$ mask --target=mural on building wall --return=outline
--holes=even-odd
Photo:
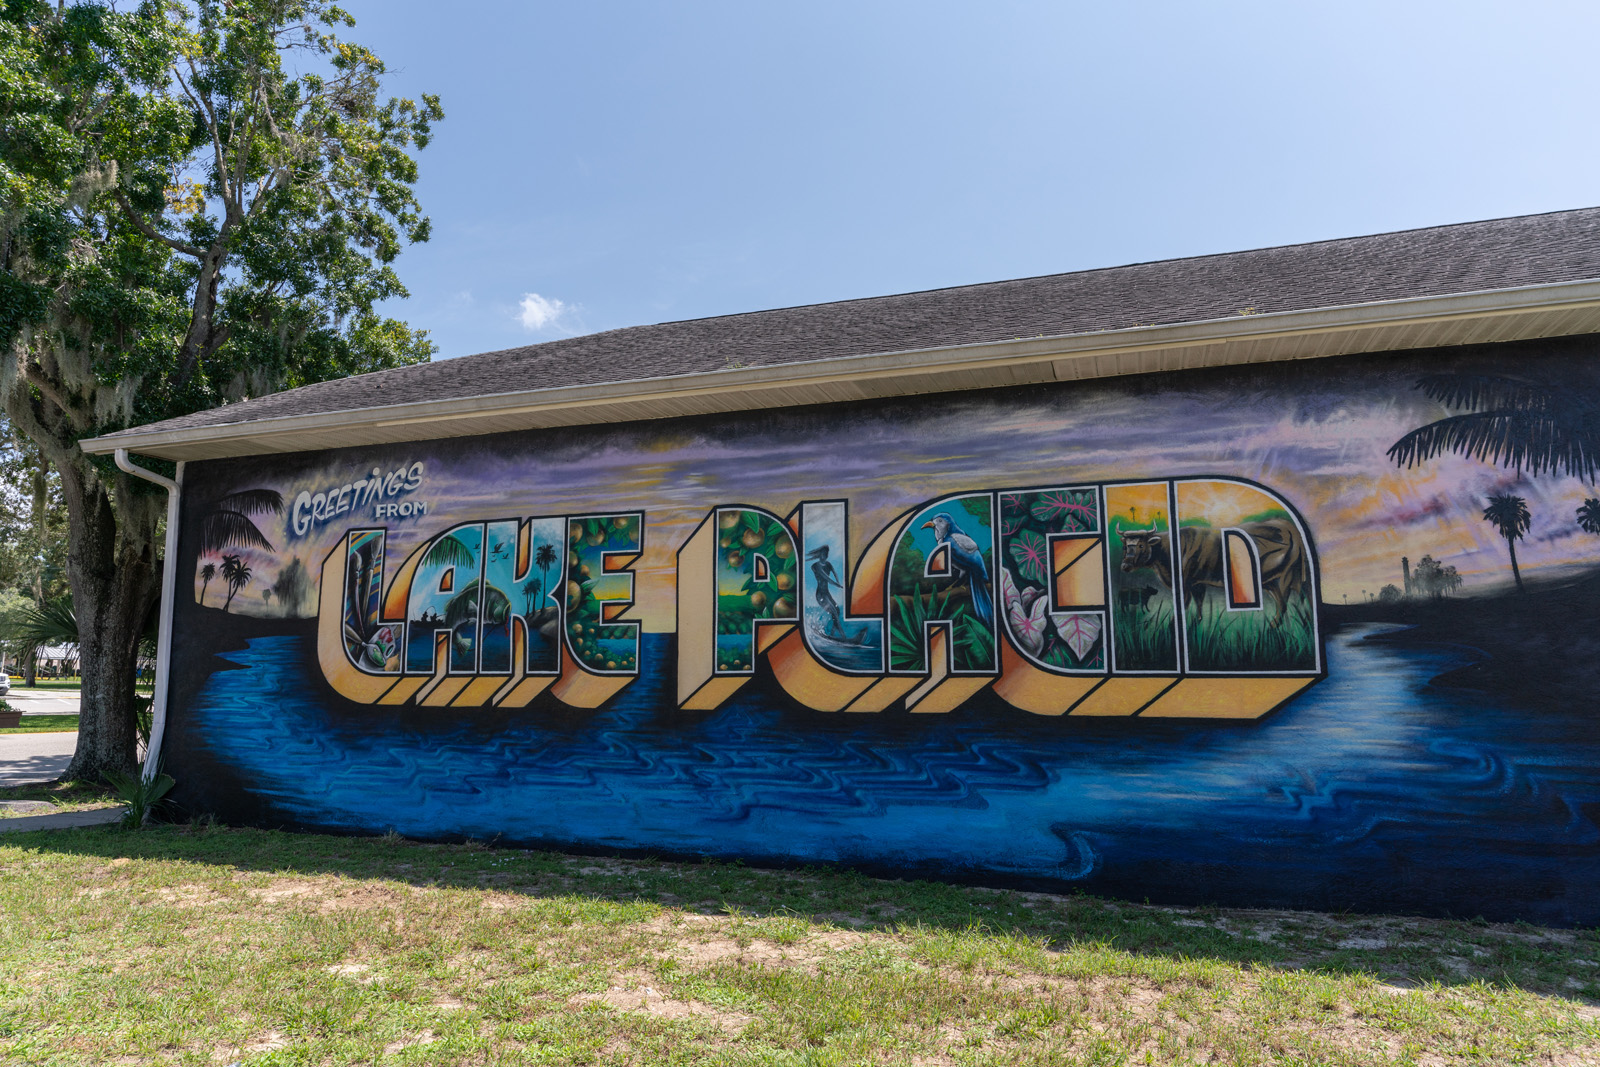
[[[1600,364],[1584,341],[1506,349],[1357,358],[645,424],[512,434],[190,465],[179,564],[194,586],[179,604],[168,761],[188,805],[238,821],[799,862],[838,861],[945,877],[995,878],[1160,899],[1460,911],[1571,922],[1600,922],[1600,727],[1588,710],[1600,646],[1593,605],[1600,590]]]

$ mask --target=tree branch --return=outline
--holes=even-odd
[[[117,190],[114,195],[119,205],[131,223],[146,236],[186,255],[199,259],[205,257],[205,251],[195,246],[169,236],[159,231],[135,209],[125,194],[121,190]]]
[[[212,145],[221,193],[225,204],[229,201],[231,193],[228,187],[228,173],[222,146],[222,141],[215,113],[208,99],[192,90],[174,66],[173,71],[176,80],[191,103],[204,113]],[[192,57],[185,57],[192,75],[196,74]]]

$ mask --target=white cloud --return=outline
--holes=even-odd
[[[539,331],[554,325],[568,309],[568,305],[558,299],[548,298],[536,293],[525,293],[520,300],[518,318],[524,328],[530,331]]]

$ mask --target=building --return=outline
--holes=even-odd
[[[1600,734],[1591,724],[1600,539],[1584,521],[1600,466],[1600,208],[632,328],[318,384],[84,442],[182,463],[162,752],[184,804],[234,822],[796,863],[843,862],[873,869],[1183,901],[1462,913],[1586,924],[1600,922],[1600,834],[1586,799],[1600,789]],[[251,514],[273,547],[200,555],[199,526],[250,489],[280,501]],[[1377,597],[1423,557],[1455,567],[1462,587],[1448,603]]]

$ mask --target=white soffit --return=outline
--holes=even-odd
[[[1107,377],[1140,373],[1600,333],[1600,279],[1547,285],[1216,319],[1190,323],[895,352],[615,382],[390,405],[167,430],[133,430],[79,442],[86,452],[105,454],[117,448],[170,460],[195,460],[422,440],[537,428],[584,425]]]

